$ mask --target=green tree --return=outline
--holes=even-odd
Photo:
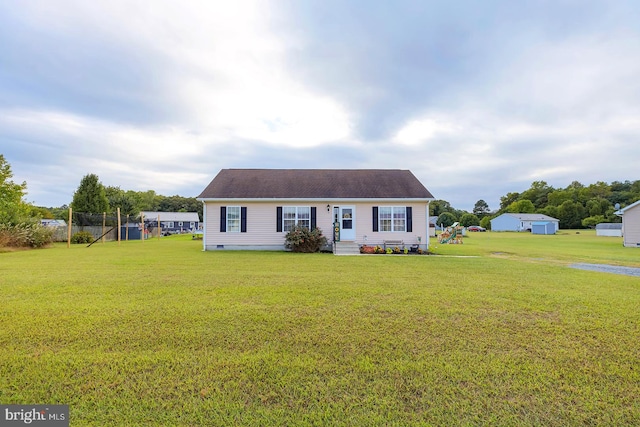
[[[94,174],[89,174],[83,177],[78,188],[74,194],[71,206],[75,212],[88,213],[94,213],[94,214],[106,212],[109,210],[109,202],[106,196],[105,188],[100,182],[98,176]]]
[[[137,215],[141,210],[139,204],[139,199],[129,192],[126,192],[118,187],[109,186],[105,188],[105,193],[109,203],[110,212],[115,213],[119,207],[120,209],[120,215]]]
[[[559,189],[548,194],[548,206],[559,206],[563,203],[568,200],[573,200],[572,193],[563,189]]]
[[[460,225],[466,227],[474,225],[476,225],[476,226],[480,224],[480,220],[479,219],[476,215],[470,213],[466,213],[461,216],[460,221]]]
[[[542,208],[547,205],[548,199],[548,195],[555,189],[550,186],[544,181],[534,181],[529,189],[520,194],[519,200],[530,200],[533,204],[536,209]]]
[[[445,227],[449,227],[450,226],[457,221],[457,219],[452,213],[448,212],[444,212],[438,216],[437,223],[437,225],[441,225]]]
[[[500,211],[502,212],[506,211],[508,207],[509,206],[514,202],[515,202],[519,199],[520,195],[520,193],[516,192],[510,192],[506,195],[502,197],[501,196]]]
[[[453,208],[451,207],[450,203],[444,200],[435,200],[429,203],[430,213],[431,216],[439,216],[445,212],[452,212]]]
[[[535,208],[534,203],[527,199],[523,200],[519,200],[510,204],[507,208],[506,211],[510,213],[535,213]]]
[[[560,221],[559,226],[563,229],[574,229],[583,227],[582,220],[585,216],[585,209],[580,202],[566,201],[558,207],[557,218]]]
[[[13,175],[10,164],[6,160],[4,156],[0,153],[0,224],[15,226],[22,218],[30,216],[30,207],[23,199],[26,193],[27,186],[26,182],[19,184],[12,181]]]
[[[588,228],[594,228],[597,224],[602,223],[606,221],[604,216],[602,215],[594,215],[596,216],[591,216],[583,219],[582,222],[582,226]]]
[[[479,199],[475,204],[473,210],[473,214],[480,218],[481,218],[489,214],[490,210],[488,205],[485,200]]]
[[[491,228],[491,220],[490,216],[484,216],[480,221],[480,226],[488,230],[492,229]]]

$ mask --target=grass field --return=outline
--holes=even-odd
[[[201,243],[182,235],[143,242],[113,243],[0,253],[0,404],[70,404],[71,425],[190,425],[386,425],[528,425],[561,426],[640,425],[640,278],[570,269],[571,262],[597,262],[640,267],[640,250],[622,247],[620,238],[598,238],[591,232],[564,232],[553,237],[511,233],[472,233],[462,245],[431,245],[437,256],[378,255],[341,257],[331,255],[258,252],[201,252]]]

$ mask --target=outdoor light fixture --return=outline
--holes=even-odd
[[[329,213],[330,209],[330,204],[327,204],[327,210]]]

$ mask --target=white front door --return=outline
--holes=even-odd
[[[354,241],[356,237],[355,228],[356,230],[355,215],[355,206],[340,206],[339,209],[340,235],[340,241]]]

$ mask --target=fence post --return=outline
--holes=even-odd
[[[157,230],[158,234],[158,241],[160,238],[161,231],[160,220],[160,216],[158,213],[157,222],[158,226]]]
[[[128,241],[129,233],[129,216],[127,213],[126,217],[125,234],[125,240]]]
[[[105,243],[105,237],[106,219],[106,212],[103,212],[102,230],[102,239],[101,243]]]
[[[120,209],[118,206],[117,211],[117,234],[118,246],[120,246],[121,238],[121,222],[120,213]]]
[[[72,209],[73,208],[69,207],[68,227],[67,236],[67,247],[70,248],[71,235],[72,225]]]
[[[141,211],[140,213],[141,229],[141,238],[142,242],[144,242],[145,236],[145,228],[144,219],[144,215]]]

